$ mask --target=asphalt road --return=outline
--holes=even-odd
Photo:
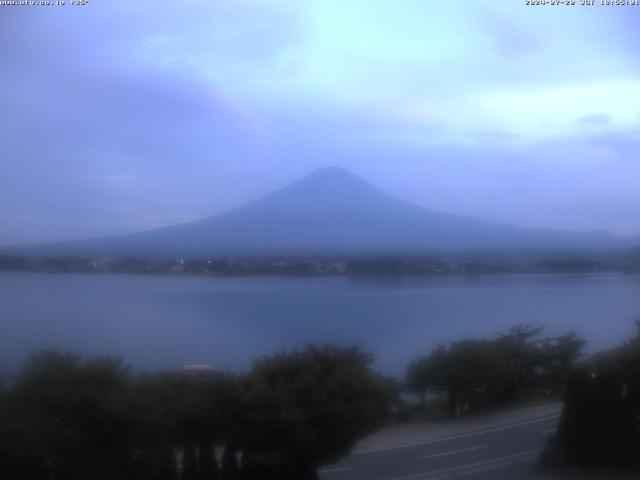
[[[515,423],[408,445],[360,451],[346,458],[338,464],[327,466],[319,471],[321,480],[440,480],[452,478],[487,479],[495,480],[508,479],[536,480],[550,477],[537,464],[536,460],[540,451],[549,435],[555,431],[559,416],[554,414]]]

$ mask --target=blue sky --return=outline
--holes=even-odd
[[[622,234],[640,233],[640,58],[637,47],[640,7],[528,7],[518,0],[463,2],[419,1],[153,1],[92,0],[86,7],[0,7],[0,79],[0,244],[64,240],[137,231],[200,218],[245,203],[323,166],[342,165],[392,194],[426,207],[520,225],[581,230],[605,229]]]

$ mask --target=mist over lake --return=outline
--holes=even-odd
[[[88,355],[104,354],[121,356],[136,369],[154,370],[203,363],[237,371],[249,368],[253,358],[279,350],[302,347],[311,342],[361,346],[376,356],[376,369],[391,374],[401,374],[409,361],[439,343],[464,337],[490,336],[515,324],[529,322],[547,326],[549,335],[572,329],[587,338],[589,352],[615,345],[634,334],[634,320],[640,319],[640,277],[631,275],[496,275],[480,277],[455,276],[432,278],[267,277],[225,278],[170,276],[0,273],[0,317],[3,323],[0,338],[0,375],[14,371],[27,354],[43,348],[68,349]]]

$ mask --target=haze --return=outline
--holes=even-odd
[[[344,167],[391,194],[426,208],[523,226],[583,231],[602,229],[623,235],[640,234],[640,171],[636,162],[640,136],[640,63],[637,50],[640,8],[527,8],[521,1],[445,2],[232,1],[130,2],[114,0],[78,7],[2,7],[0,14],[0,76],[0,245],[68,240],[135,232],[196,220],[251,201],[329,164]]]

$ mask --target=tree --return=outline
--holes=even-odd
[[[497,352],[487,340],[466,339],[450,343],[449,347],[439,346],[428,356],[419,358],[410,365],[407,374],[407,382],[414,391],[420,392],[424,396],[429,391],[441,394],[447,398],[448,412],[451,416],[458,415],[463,411],[469,411],[490,403],[498,396],[497,392],[505,383],[505,363],[497,356]]]
[[[176,371],[141,377],[134,383],[138,401],[136,409],[139,426],[137,430],[142,433],[138,443],[144,446],[145,453],[154,458],[166,458],[168,452],[183,451],[183,466],[182,477],[186,479],[213,480],[219,478],[219,470],[213,456],[213,448],[216,442],[225,441],[232,433],[238,415],[239,401],[239,394],[237,381],[233,375],[215,371],[192,372]]]
[[[221,475],[223,480],[238,480],[240,477],[240,473],[237,458],[237,452],[232,443],[228,442],[225,446],[222,458]]]
[[[132,464],[132,445],[128,443],[131,423],[126,407],[126,398],[129,381],[128,371],[119,360],[104,358],[82,361],[74,355],[51,352],[44,352],[30,357],[17,379],[6,406],[8,420],[4,434],[11,439],[12,466],[16,471],[14,478],[36,479],[49,478],[70,480],[85,479],[129,478]]]
[[[247,478],[273,479],[292,478],[303,480],[316,478],[316,469],[320,465],[334,461],[348,453],[359,438],[382,425],[389,413],[390,397],[383,380],[370,371],[371,357],[357,349],[309,346],[306,350],[280,354],[256,361],[244,387],[244,413],[239,444],[244,452],[243,470]]]
[[[561,395],[563,391],[568,378],[575,368],[576,363],[581,359],[586,341],[574,332],[570,332],[553,338],[545,338],[541,343],[541,353],[542,359],[540,363],[542,368],[541,376],[541,386],[548,394]]]
[[[563,411],[557,434],[550,439],[543,453],[543,461],[554,466],[608,467],[640,469],[640,323],[638,323],[638,334],[620,347],[593,356],[582,369],[572,374],[567,384]],[[575,339],[571,337],[563,339],[559,344],[570,353],[575,349]]]
[[[130,393],[129,406],[131,416],[135,419],[133,437],[133,442],[137,446],[136,467],[137,476],[142,479],[177,480],[178,476],[175,453],[182,441],[179,428],[180,408],[180,402],[179,393],[175,390],[168,374],[160,374],[152,375],[144,374],[134,380]]]
[[[508,378],[504,378],[503,400],[509,401],[518,397],[527,386],[531,385],[531,380],[536,374],[535,368],[541,364],[540,349],[540,341],[539,336],[545,328],[528,324],[520,324],[511,328],[505,333],[499,333],[498,338],[495,342],[501,358],[508,370]]]
[[[278,355],[257,361],[250,375],[240,383],[233,376],[213,371],[181,371],[133,377],[119,360],[104,358],[85,360],[72,354],[47,352],[31,356],[9,391],[0,390],[0,470],[4,476],[26,480],[178,480],[176,453],[183,452],[181,480],[233,480],[238,478],[283,479],[315,478],[317,466],[347,453],[359,437],[378,427],[388,414],[390,400],[385,382],[370,371],[370,357],[356,349],[310,348],[304,351]],[[214,445],[225,445],[221,470],[214,459]],[[242,473],[235,456],[244,453]]]
[[[414,360],[407,369],[406,382],[407,388],[425,399],[428,392],[442,395],[447,398],[449,416],[507,404],[526,397],[561,393],[565,381],[581,353],[585,342],[573,332],[554,338],[541,338],[542,328],[527,324],[513,327],[493,340],[465,339],[452,342],[448,346],[439,345],[428,355]]]

